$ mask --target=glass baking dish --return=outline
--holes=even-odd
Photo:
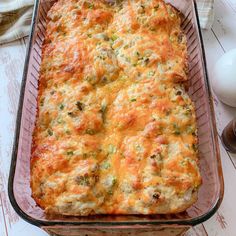
[[[200,166],[203,182],[198,195],[198,201],[191,207],[183,213],[171,215],[151,215],[147,216],[141,215],[107,215],[83,217],[71,217],[55,216],[51,217],[44,214],[43,210],[37,206],[31,195],[30,182],[30,162],[32,135],[36,114],[39,70],[41,61],[41,50],[45,32],[46,16],[48,11],[55,1],[45,0],[36,0],[32,24],[32,29],[26,58],[20,97],[16,126],[16,130],[9,179],[9,194],[10,200],[16,212],[24,219],[29,222],[42,228],[53,235],[110,235],[111,233],[117,235],[126,235],[138,231],[141,236],[151,232],[158,231],[160,235],[182,235],[189,227],[200,223],[206,220],[213,215],[218,208],[223,198],[223,178],[219,153],[215,120],[212,102],[212,97],[209,89],[206,69],[206,65],[202,40],[196,8],[196,4],[194,0],[166,0],[183,14],[182,29],[187,36],[189,68],[189,87],[188,92],[196,107],[197,123],[198,127],[199,149]]]

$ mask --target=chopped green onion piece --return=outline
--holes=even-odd
[[[91,129],[86,129],[85,133],[90,135],[94,135],[96,133],[95,130]]]
[[[102,165],[102,168],[105,169],[109,169],[111,166],[112,165],[108,162],[104,162]]]
[[[51,137],[53,135],[53,131],[50,129],[48,129],[47,132]]]
[[[60,104],[59,106],[60,110],[63,110],[64,108],[64,104]]]
[[[114,33],[111,37],[112,41],[114,41],[118,39],[119,37],[116,35]]]
[[[113,154],[117,152],[115,151],[117,151],[115,146],[111,144],[108,146],[108,152],[109,154]]]
[[[87,186],[91,185],[90,184],[89,177],[88,175],[83,175],[85,176],[77,176],[75,180],[78,185]]]
[[[174,134],[176,135],[180,135],[181,131],[180,133],[180,129],[179,126],[175,123],[173,124],[174,130]]]
[[[156,71],[149,71],[148,74],[148,76],[154,76],[155,72]]]
[[[67,151],[67,155],[73,155],[75,153],[72,151]]]
[[[135,102],[136,100],[136,98],[134,98],[130,99],[131,102]]]

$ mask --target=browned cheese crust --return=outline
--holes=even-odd
[[[49,11],[45,40],[43,46],[38,99],[38,114],[33,139],[31,166],[31,181],[32,195],[39,206],[49,213],[57,213],[65,215],[114,214],[138,214],[175,213],[183,211],[193,204],[197,198],[197,191],[201,183],[201,179],[198,164],[196,125],[194,106],[182,84],[187,81],[187,61],[186,38],[180,30],[181,21],[179,13],[172,7],[161,0],[126,0],[120,1],[58,0]]]

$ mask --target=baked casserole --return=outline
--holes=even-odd
[[[49,11],[45,38],[42,51],[42,61],[40,75],[38,101],[38,112],[33,139],[31,165],[31,181],[32,195],[38,205],[48,213],[67,215],[114,214],[161,214],[183,212],[197,200],[197,194],[201,181],[198,165],[197,134],[194,106],[185,89],[187,78],[187,57],[186,38],[180,29],[181,19],[180,14],[170,5],[161,0],[58,0]]]

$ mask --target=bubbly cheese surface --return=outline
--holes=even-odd
[[[198,187],[202,184],[198,164],[196,121],[194,107],[183,85],[187,78],[187,59],[186,38],[180,28],[181,21],[179,13],[171,6],[166,4],[161,0],[58,0],[49,11],[45,40],[43,46],[38,99],[38,114],[33,139],[31,165],[31,182],[32,194],[38,205],[47,212],[68,215],[111,214],[140,214],[173,213],[184,211],[196,201]]]

